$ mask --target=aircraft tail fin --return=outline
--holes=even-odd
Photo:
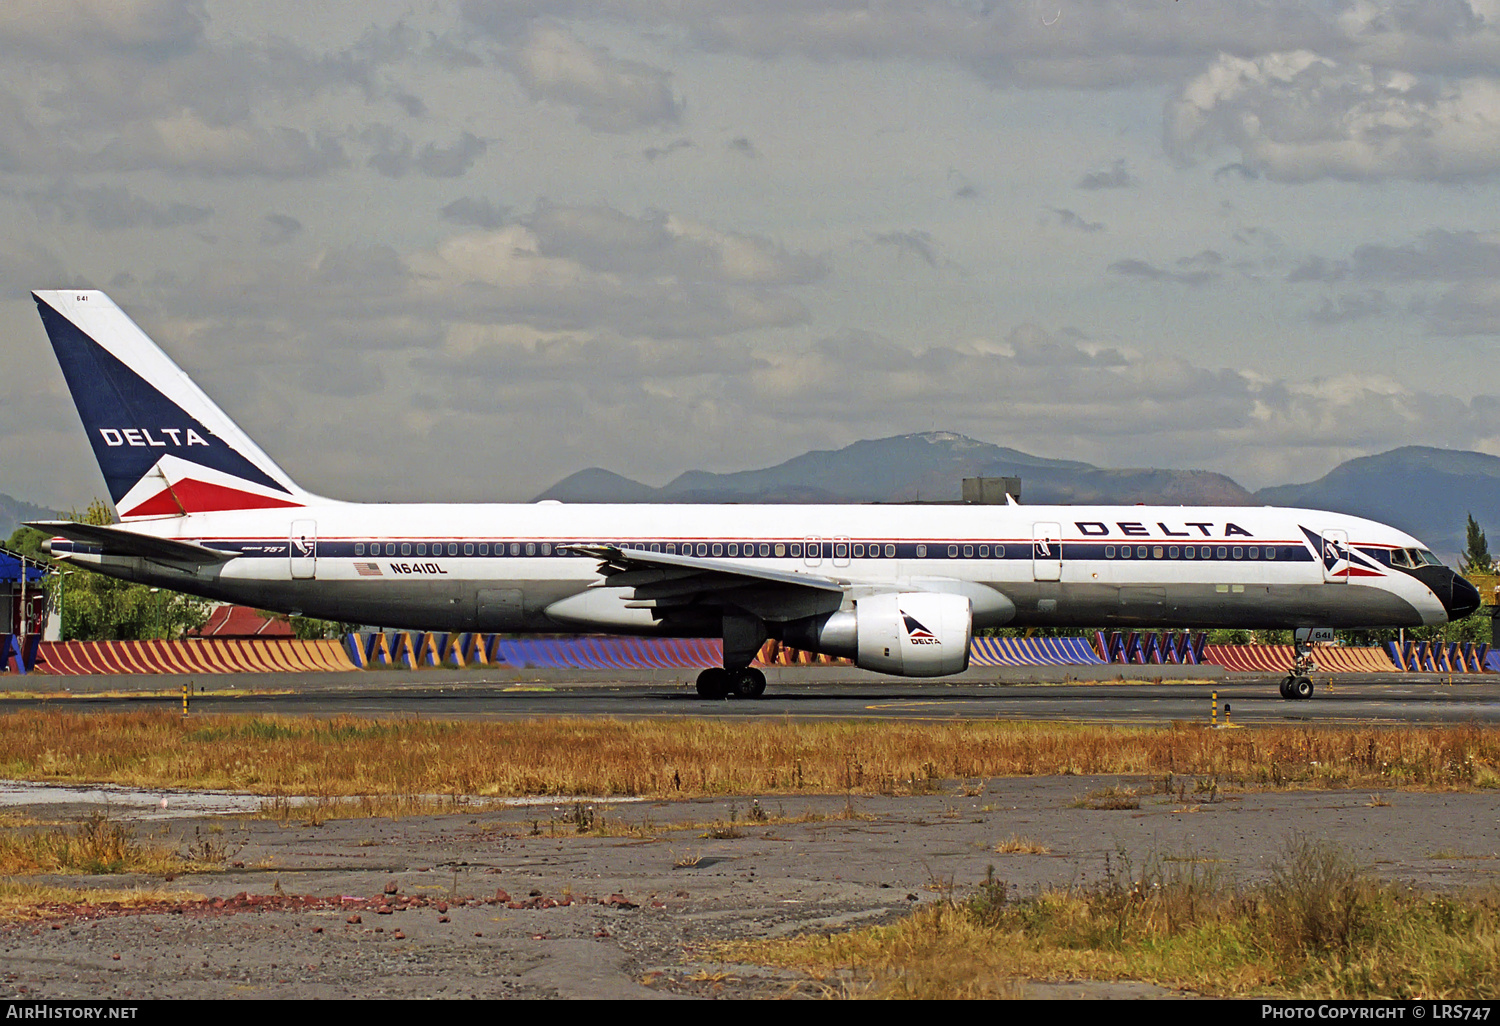
[[[33,291],[33,296],[114,503],[122,519],[228,510],[305,506],[315,498],[295,484],[105,293],[92,290]]]

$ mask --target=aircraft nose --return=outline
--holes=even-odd
[[[1449,594],[1443,601],[1450,622],[1467,617],[1478,609],[1481,603],[1480,594],[1477,588],[1465,578],[1450,570],[1451,580]]]

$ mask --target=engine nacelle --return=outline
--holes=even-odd
[[[931,592],[879,593],[857,599],[853,611],[842,610],[822,617],[787,624],[782,635],[789,645],[852,659],[862,668],[907,677],[937,677],[961,672],[968,667],[972,624],[972,604],[966,596]]]

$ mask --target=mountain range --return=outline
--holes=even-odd
[[[964,476],[1019,476],[1024,504],[1054,504],[1285,505],[1342,512],[1380,521],[1414,534],[1450,563],[1465,547],[1465,517],[1471,513],[1480,524],[1500,524],[1500,458],[1477,452],[1410,446],[1347,461],[1317,481],[1249,491],[1225,475],[1206,471],[1145,468],[1107,469],[1076,461],[1043,458],[950,432],[927,432],[857,442],[838,450],[814,450],[768,468],[720,474],[690,470],[658,489],[596,467],[572,474],[536,497],[570,502],[763,503],[847,503],[957,500]]]

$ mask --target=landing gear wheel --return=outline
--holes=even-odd
[[[1279,687],[1281,698],[1289,700],[1295,698],[1295,694],[1292,689],[1295,677],[1289,676],[1281,682]]]
[[[1300,699],[1307,699],[1312,697],[1314,690],[1313,682],[1307,676],[1298,676],[1291,685],[1291,690],[1295,698]]]
[[[721,667],[711,667],[701,672],[698,676],[696,682],[696,690],[701,697],[711,699],[721,699],[727,696],[731,687],[731,681],[729,673]]]
[[[747,699],[758,698],[764,693],[766,686],[766,679],[762,671],[752,667],[747,667],[729,674],[733,697]]]

